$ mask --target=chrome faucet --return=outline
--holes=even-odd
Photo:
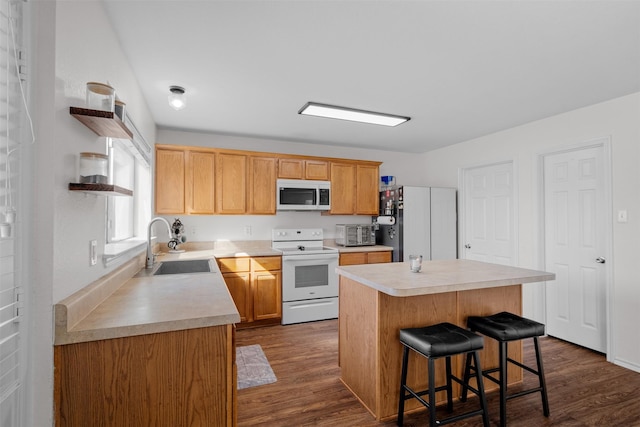
[[[171,229],[170,225],[167,220],[161,217],[155,217],[149,222],[148,229],[148,240],[146,260],[146,268],[148,269],[152,268],[155,262],[155,256],[152,252],[151,239],[151,229],[154,222],[160,221],[165,223],[167,227],[169,239],[171,240],[173,238]]]

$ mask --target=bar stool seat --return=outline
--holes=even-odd
[[[404,347],[397,424],[402,427],[404,412],[404,401],[415,398],[429,409],[430,421],[430,426],[442,425],[474,416],[482,415],[484,426],[489,426],[483,383],[481,379],[481,369],[477,352],[483,348],[485,342],[481,336],[450,323],[442,323],[425,327],[400,329],[400,340]],[[447,396],[447,408],[449,412],[453,412],[452,381],[463,385],[463,381],[451,373],[451,357],[460,354],[467,354],[466,363],[468,367],[473,360],[478,385],[477,390],[467,384],[465,387],[480,397],[480,409],[439,420],[436,417],[435,392],[446,390]],[[408,358],[410,349],[427,358],[428,364],[428,390],[416,391],[406,385],[406,381],[408,366]],[[435,381],[435,359],[445,357],[446,369],[446,385],[436,386]],[[428,394],[428,402],[421,397]],[[466,368],[465,373],[470,369]]]
[[[466,322],[469,329],[496,340],[499,344],[499,367],[482,371],[483,376],[498,384],[500,388],[500,427],[506,427],[506,404],[507,400],[540,391],[541,395],[544,416],[549,417],[549,408],[541,354],[539,348],[538,337],[545,334],[545,325],[508,312],[503,312],[488,316],[470,316]],[[507,367],[509,362],[536,375],[539,381],[539,386],[507,396]],[[533,338],[537,365],[537,370],[523,364],[508,357],[508,342]],[[462,395],[462,400],[466,399],[466,391],[463,386]],[[465,381],[468,380],[470,373],[467,369],[465,373]],[[490,374],[499,372],[498,380]]]

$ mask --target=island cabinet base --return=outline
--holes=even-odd
[[[55,346],[54,351],[55,376],[54,380],[55,426],[232,426],[236,424],[236,381],[234,325],[208,327]]]
[[[403,297],[393,297],[340,275],[339,342],[339,360],[342,381],[371,413],[378,420],[389,420],[397,416],[400,381],[402,346],[399,340],[399,329],[425,326],[443,322],[449,322],[466,328],[466,318],[471,315],[487,315],[502,311],[508,311],[521,315],[521,285],[517,285]],[[425,359],[411,351],[407,384],[415,389],[425,389],[427,385],[427,364]],[[480,352],[482,369],[498,366],[498,346],[493,340],[485,338],[485,348]],[[509,346],[509,357],[522,362],[522,343],[514,343]],[[508,383],[522,382],[522,369],[510,367]],[[444,359],[436,361],[438,384],[444,384]],[[462,356],[454,357],[453,369],[461,378],[464,365]],[[404,411],[409,412],[423,407],[414,399],[406,402]],[[484,380],[485,387],[489,390],[498,388],[493,382]],[[438,392],[438,401],[445,401],[445,392]],[[454,383],[454,396],[458,395],[458,387]]]

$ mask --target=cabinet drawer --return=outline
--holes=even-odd
[[[258,257],[252,258],[251,269],[253,271],[266,271],[281,270],[281,256],[274,256],[272,257]]]
[[[250,271],[250,258],[246,257],[231,257],[227,258],[218,258],[216,259],[221,272],[223,273],[232,272],[246,272]]]
[[[368,255],[368,260],[367,260],[369,264],[376,263],[387,263],[391,262],[392,257],[390,251],[382,251],[380,252],[369,252]]]
[[[343,253],[339,255],[339,265],[350,265],[367,264],[367,256],[366,252],[354,252],[352,253]]]

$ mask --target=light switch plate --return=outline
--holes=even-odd
[[[93,266],[97,264],[97,240],[91,240],[90,243],[90,265]]]

